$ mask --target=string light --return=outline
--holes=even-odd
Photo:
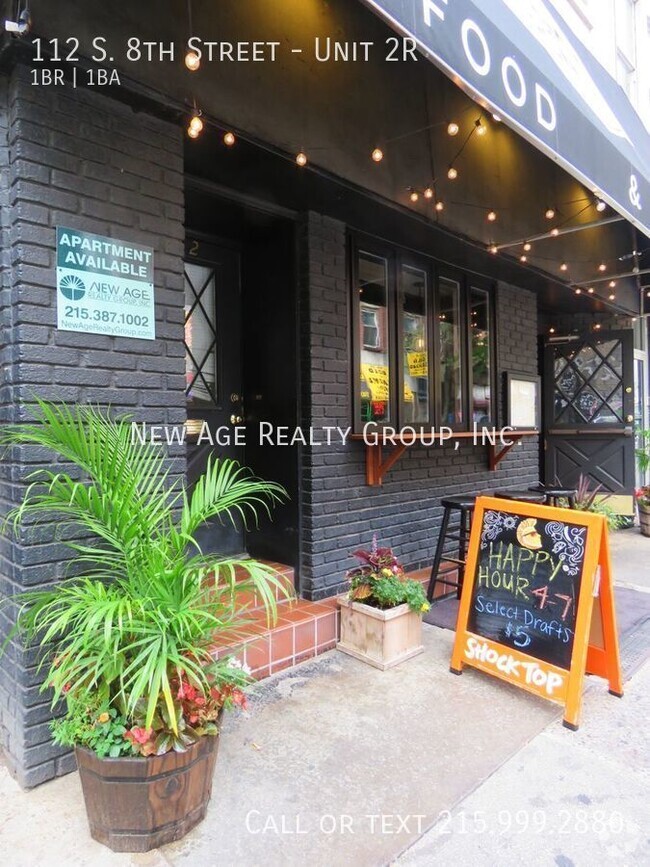
[[[554,237],[558,236],[559,232],[559,230],[558,228],[554,228],[550,230],[550,235]]]
[[[616,299],[616,295],[614,293],[610,293],[612,294],[609,294],[608,298],[610,301],[614,301]]]
[[[595,331],[601,329],[601,324],[599,323],[595,323],[593,327]]]
[[[458,134],[459,130],[459,125],[455,122],[451,121],[447,127],[447,131],[450,136],[454,136]]]
[[[487,214],[487,220],[491,222],[495,222],[497,218],[497,214],[494,210],[490,210]]]
[[[307,166],[308,159],[305,153],[301,151],[297,154],[295,159],[297,164],[301,167]]]
[[[449,180],[454,180],[458,177],[458,172],[456,168],[452,166],[450,166],[447,172],[447,176]]]
[[[371,154],[371,158],[374,162],[378,163],[382,161],[384,157],[383,151],[379,147],[375,147]]]
[[[480,136],[484,136],[487,131],[487,126],[483,124],[480,118],[475,121],[476,134]]]
[[[233,132],[227,131],[223,137],[223,141],[226,146],[231,147],[236,143],[236,138]]]
[[[193,50],[188,50],[185,55],[184,62],[186,67],[189,71],[193,72],[197,71],[200,67],[200,63],[201,63],[199,55]]]
[[[439,212],[440,212],[444,209],[444,205],[442,201],[438,200],[435,205],[435,209]]]
[[[611,280],[608,285],[609,285],[610,288],[614,288],[616,286],[616,282],[615,280]]]
[[[423,194],[424,198],[429,200],[433,198],[434,194],[434,190],[430,187],[428,187],[424,189]]]
[[[490,245],[488,249],[491,254],[497,254],[498,250],[498,248],[497,246],[493,244],[494,245]]]
[[[552,334],[556,333],[555,332],[555,328],[554,327],[550,327],[549,329],[549,333]]]
[[[587,291],[588,291],[589,294],[593,294],[594,293],[594,289],[593,287],[589,287]]]
[[[203,129],[204,125],[199,111],[195,109],[194,113],[190,120],[187,130],[188,137],[195,139],[199,136]]]
[[[598,267],[598,269],[600,272],[604,272],[606,270],[606,266],[605,263],[600,263]]]
[[[523,249],[524,251],[528,252],[531,250],[532,246],[530,242],[526,242],[525,244],[524,242]]]
[[[563,271],[567,271],[568,269],[568,265],[564,262],[562,262],[560,266],[560,270]]]
[[[575,294],[578,295],[580,295],[582,291],[580,288],[576,288],[575,290]]]
[[[527,260],[527,256],[524,254],[523,253],[520,257],[520,261],[522,262],[526,262]]]
[[[409,197],[411,202],[416,203],[419,199],[419,195],[417,191],[415,190],[411,190],[410,195]]]
[[[547,208],[545,212],[545,215],[546,219],[553,219],[555,216],[555,209],[553,208]]]
[[[603,212],[606,208],[606,203],[603,201],[597,198],[595,206],[597,211],[599,212]]]

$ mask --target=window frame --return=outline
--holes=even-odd
[[[385,310],[387,342],[386,350],[389,372],[389,420],[372,422],[379,429],[388,427],[400,430],[407,427],[440,429],[442,408],[440,383],[439,280],[445,278],[459,285],[459,320],[461,332],[461,399],[462,422],[446,426],[457,432],[472,431],[472,398],[473,380],[470,326],[471,288],[486,292],[489,306],[488,320],[490,333],[490,418],[486,425],[497,426],[499,414],[497,379],[497,327],[495,283],[488,278],[441,263],[424,254],[398,247],[360,233],[350,232],[348,237],[351,331],[350,349],[352,378],[352,425],[354,433],[361,433],[366,422],[362,420],[360,391],[362,338],[360,325],[361,303],[358,288],[358,257],[361,252],[386,260],[387,294]],[[403,266],[425,272],[427,281],[426,302],[427,307],[428,377],[429,417],[427,421],[410,422],[406,419],[403,366],[404,341],[403,328],[404,303]]]

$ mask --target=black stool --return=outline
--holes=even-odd
[[[546,499],[546,495],[542,492],[538,492],[519,490],[504,490],[493,493],[495,497],[506,499],[532,503],[545,503]]]
[[[558,499],[567,499],[570,509],[576,509],[575,501],[577,493],[576,489],[563,488],[558,486],[539,483],[528,488],[528,490],[543,493],[545,496],[545,505],[558,506]]]
[[[446,498],[441,500],[441,504],[444,508],[443,517],[429,582],[427,596],[429,601],[433,600],[435,588],[438,583],[451,587],[456,588],[458,598],[460,598],[465,569],[467,545],[472,515],[474,510],[476,497],[471,495]],[[458,557],[450,556],[443,551],[448,542],[458,542]],[[454,512],[459,512],[459,525],[450,527],[450,520]],[[451,580],[445,577],[452,572],[457,572],[457,580]],[[440,569],[443,558],[448,565]]]

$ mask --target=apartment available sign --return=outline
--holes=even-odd
[[[57,326],[62,330],[153,340],[155,336],[154,278],[154,257],[152,248],[117,239],[92,234],[64,227],[57,227]]]

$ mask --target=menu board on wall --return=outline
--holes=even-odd
[[[586,671],[608,678],[611,693],[622,696],[622,691],[606,521],[602,515],[480,496],[476,502],[451,666],[451,671],[459,675],[464,665],[475,667],[546,699],[565,705],[565,726],[577,728],[581,703],[582,679]]]

